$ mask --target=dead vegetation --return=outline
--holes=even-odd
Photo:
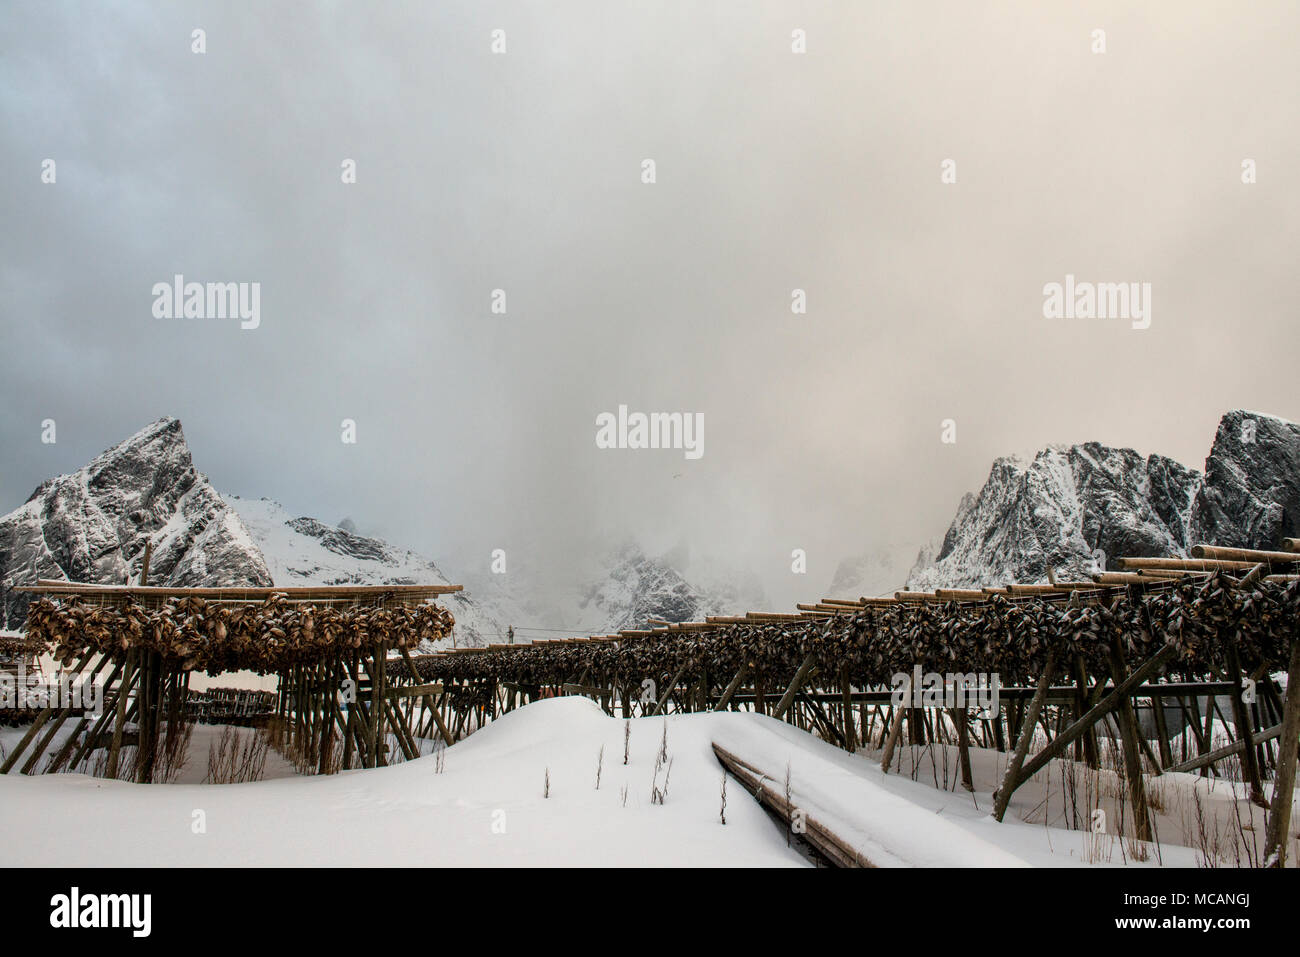
[[[263,779],[270,744],[267,735],[258,730],[237,728],[231,725],[224,725],[218,739],[210,744],[205,784],[223,784],[246,783]]]

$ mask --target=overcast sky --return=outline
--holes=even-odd
[[[0,512],[165,413],[181,418],[197,465],[222,491],[277,498],[293,513],[340,519],[435,557],[451,572],[484,568],[498,546],[530,566],[562,570],[599,542],[632,535],[654,550],[681,545],[737,561],[761,575],[774,605],[820,597],[842,556],[891,549],[908,552],[945,529],[961,495],[982,485],[995,456],[1088,439],[1164,453],[1200,468],[1222,411],[1241,406],[1298,420],[1296,234],[1300,217],[1299,5],[1178,3],[766,2],[349,3],[69,4],[7,2],[0,14],[0,449]],[[704,413],[704,455],[596,448],[595,417],[618,408]],[[188,281],[261,283],[261,323],[154,318],[152,286],[180,272]],[[1043,318],[1043,284],[1078,280],[1152,283],[1150,329],[1121,320]],[[808,550],[808,575],[790,575],[791,549]],[[39,442],[45,418],[57,420],[57,445]],[[807,290],[807,314],[790,312],[794,288]],[[340,441],[342,419],[357,421],[357,444]],[[506,290],[507,315],[489,311],[496,288]],[[940,442],[945,418],[957,420],[957,443]],[[1241,183],[1245,158],[1256,160],[1258,183]],[[191,52],[193,29],[206,30],[206,54]],[[343,160],[356,160],[357,183],[341,182]],[[941,183],[943,160],[955,160],[957,183]],[[806,31],[807,53],[791,52],[794,29]],[[56,160],[56,183],[41,182],[43,160]],[[657,182],[642,183],[642,160],[655,160]],[[494,29],[505,30],[506,54],[491,52]],[[1093,29],[1105,29],[1106,53],[1093,53]]]

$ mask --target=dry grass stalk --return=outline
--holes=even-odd
[[[724,768],[722,775],[720,795],[721,802],[720,811],[720,816],[721,824],[725,826],[726,822],[725,812],[727,801],[727,774]]]
[[[207,776],[204,783],[214,784],[241,783],[262,780],[270,744],[265,735],[256,731],[241,735],[234,726],[225,725],[218,740],[210,744]]]

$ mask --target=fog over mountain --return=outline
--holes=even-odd
[[[83,469],[42,482],[25,505],[0,519],[0,628],[21,629],[29,598],[13,588],[43,578],[112,584],[139,582],[146,544],[153,545],[149,584],[180,586],[220,585],[291,586],[362,584],[448,584],[453,581],[430,558],[359,533],[347,518],[335,526],[308,516],[295,516],[274,500],[219,495],[195,467],[179,421],[165,416],[99,455]],[[578,586],[558,587],[529,570],[502,566],[500,575],[472,576],[465,590],[442,599],[456,617],[454,643],[477,646],[514,639],[521,642],[564,635],[597,634],[645,626],[650,619],[684,621],[760,607],[763,597],[744,577],[701,566],[704,584],[689,583],[667,558],[650,557],[635,542],[626,542],[582,567]],[[690,562],[680,551],[670,559],[684,567]]]
[[[630,538],[652,557],[680,547],[754,574],[770,608],[820,596],[845,558],[884,551],[905,569],[1000,457],[1085,441],[1203,468],[1207,441],[1225,409],[1249,408],[1299,420],[1294,224],[1300,219],[1294,56],[1300,6],[1265,0],[1239,16],[1196,0],[1161,18],[1139,4],[790,3],[334,4],[86,3],[6,3],[0,64],[0,450],[0,513],[164,413],[176,417],[213,488],[332,523],[348,515],[364,535],[429,558],[458,579],[489,574],[494,549],[562,589],[586,591],[585,567]],[[1150,283],[1149,329],[1114,320],[1043,317],[1043,286],[1066,279]],[[155,317],[152,288],[180,274],[197,282],[260,283],[260,322]],[[596,417],[619,409],[704,415],[703,452],[598,448]],[[791,550],[807,552],[807,574],[791,572]],[[506,31],[508,53],[492,54],[495,29]],[[1257,182],[1242,183],[1242,160],[1257,163]],[[1090,50],[1096,28],[1109,38],[1104,56]],[[206,53],[191,52],[195,28],[206,30]],[[804,31],[807,53],[792,53],[793,30]],[[944,420],[956,420],[956,442],[942,442]],[[791,312],[794,290],[806,294],[807,312]],[[57,181],[42,182],[44,160],[57,163]]]
[[[153,546],[150,583],[173,585],[463,584],[466,590],[445,599],[457,619],[454,642],[465,646],[644,628],[652,620],[684,621],[769,607],[757,575],[746,568],[692,555],[685,544],[653,556],[635,541],[625,541],[557,574],[503,557],[497,570],[459,575],[464,557],[447,556],[448,574],[429,557],[359,533],[350,519],[335,525],[295,514],[271,499],[219,495],[195,466],[179,421],[165,416],[102,453],[78,471],[41,482],[26,504],[0,519],[0,597],[4,628],[21,628],[28,599],[13,587],[46,578],[107,583],[138,581],[146,544]],[[1300,425],[1240,409],[1222,416],[1203,474],[1164,457],[1090,443],[1044,449],[1031,459],[999,458],[979,494],[966,494],[943,540],[922,546],[906,582],[913,590],[1045,581],[1049,570],[1073,580],[1106,568],[1109,559],[1126,555],[1183,556],[1194,542],[1266,549],[1300,532]],[[824,595],[843,598],[887,594],[903,584],[896,548],[842,560]]]

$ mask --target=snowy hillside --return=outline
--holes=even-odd
[[[449,584],[448,577],[428,558],[308,517],[294,517],[278,503],[266,498],[254,500],[228,494],[225,501],[239,515],[265,559],[275,585],[406,584]],[[440,599],[456,616],[455,641],[459,646],[480,646],[504,640],[507,625],[482,604],[463,592]]]
[[[734,611],[741,601],[756,599],[745,610],[761,606],[761,589],[756,596],[741,589],[718,596],[695,587],[664,560],[649,556],[637,545],[629,542],[596,560],[590,568],[576,571],[577,580],[552,585],[532,577],[528,568],[510,564],[508,574],[496,575],[489,572],[454,578],[466,591],[443,599],[456,617],[455,640],[460,647],[507,641],[508,630],[513,626],[517,643],[561,635],[600,634],[644,626],[648,619],[687,620]],[[264,557],[276,585],[305,585],[447,583],[452,580],[429,558],[309,517],[294,517],[275,501],[245,499],[230,494],[225,500],[239,515]]]

